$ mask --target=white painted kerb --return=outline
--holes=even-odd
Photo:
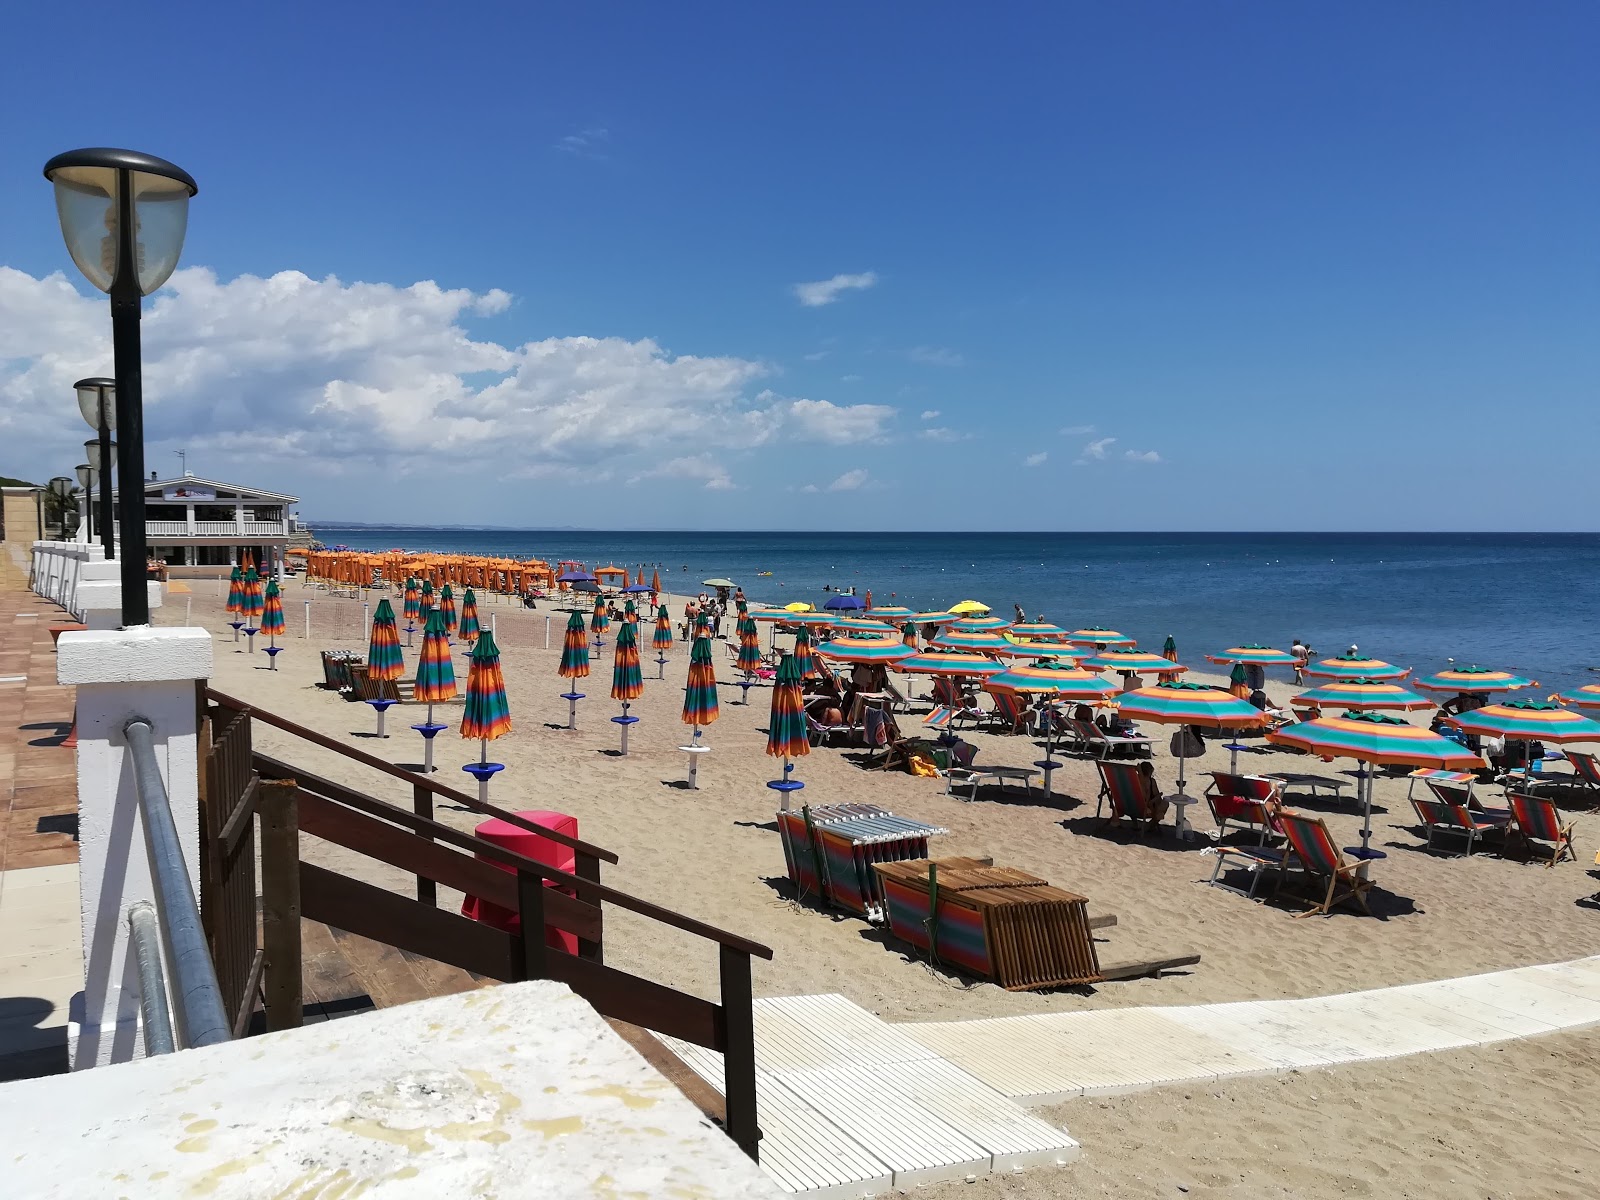
[[[667,1200],[774,1200],[782,1194],[739,1149],[562,984],[532,981],[446,997],[93,1072],[0,1085],[0,1128],[5,1129],[4,1172],[7,1194],[75,1200],[119,1196],[206,1196],[216,1200],[371,1194],[394,1200],[490,1196],[567,1200],[632,1197]]]

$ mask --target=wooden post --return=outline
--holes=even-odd
[[[434,816],[432,792],[420,784],[413,784],[414,797],[413,810],[417,816],[432,820]],[[417,900],[430,906],[436,906],[437,900],[435,881],[417,875]],[[433,840],[430,834],[421,834],[428,840]]]
[[[294,780],[261,780],[259,784],[260,845],[262,876],[264,987],[268,1031],[301,1027],[303,1018],[301,918],[297,800],[298,788]]]
[[[519,869],[517,873],[518,904],[522,945],[522,978],[528,980],[548,978],[548,973],[544,895],[544,881]]]
[[[726,1109],[726,1132],[750,1158],[759,1161],[758,1143],[761,1135],[757,1121],[757,1110],[751,964],[749,953],[723,944],[720,948],[720,977]]]
[[[601,882],[601,867],[600,860],[594,856],[580,851],[575,856],[575,874],[582,879],[597,884]],[[599,963],[604,963],[603,929],[601,935],[592,941],[580,938],[578,942],[578,956]],[[594,903],[603,923],[603,905],[598,897],[585,897],[580,894],[579,898]]]

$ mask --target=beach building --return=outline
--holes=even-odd
[[[153,477],[144,483],[147,535],[152,555],[168,564],[172,574],[207,574],[239,563],[246,550],[259,565],[278,566],[291,539],[299,532],[299,517],[290,511],[299,498],[259,488],[187,475],[163,480]]]

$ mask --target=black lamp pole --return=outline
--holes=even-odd
[[[99,420],[97,432],[101,466],[98,472],[100,513],[99,520],[105,559],[110,560],[116,558],[115,521],[112,482],[113,471],[110,432],[106,418],[104,389],[100,390],[98,405]]]
[[[131,182],[127,169],[120,169],[118,193],[118,237],[116,269],[110,293],[116,392],[118,506],[121,524],[120,570],[123,627],[149,624],[147,581],[148,543],[145,522],[142,412],[141,295],[135,261],[135,230]]]

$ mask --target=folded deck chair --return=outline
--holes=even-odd
[[[1434,836],[1441,832],[1464,835],[1466,839],[1465,855],[1470,857],[1475,840],[1493,834],[1504,835],[1510,818],[1509,812],[1503,819],[1495,819],[1491,814],[1475,813],[1468,809],[1465,802],[1435,795],[1430,797],[1413,797],[1411,802],[1426,831],[1428,849],[1432,850]]]
[[[1314,901],[1306,912],[1295,914],[1296,919],[1315,914],[1330,915],[1333,905],[1349,900],[1355,901],[1363,911],[1370,914],[1366,894],[1372,887],[1372,881],[1358,874],[1357,867],[1347,862],[1328,830],[1324,820],[1285,810],[1277,817],[1293,853],[1285,856],[1284,867],[1293,859],[1308,874],[1327,880],[1327,888],[1321,902]]]
[[[1260,835],[1260,844],[1265,845],[1270,834],[1278,832],[1272,822],[1271,812],[1274,803],[1281,800],[1282,782],[1274,779],[1212,771],[1212,782],[1203,794],[1217,824],[1216,839],[1224,838],[1230,820],[1241,826],[1256,829]]]
[[[1551,868],[1566,855],[1577,861],[1572,839],[1573,823],[1562,824],[1554,803],[1546,798],[1512,791],[1506,794],[1512,813],[1511,828],[1531,852],[1534,841],[1551,842],[1551,855],[1545,866]]]
[[[1099,800],[1109,802],[1109,812],[1102,826],[1111,824],[1124,817],[1130,819],[1141,832],[1147,834],[1155,830],[1159,820],[1154,804],[1156,798],[1149,788],[1146,778],[1137,765],[1102,760],[1096,764],[1101,776],[1102,784],[1097,803],[1097,817],[1100,811]]]

